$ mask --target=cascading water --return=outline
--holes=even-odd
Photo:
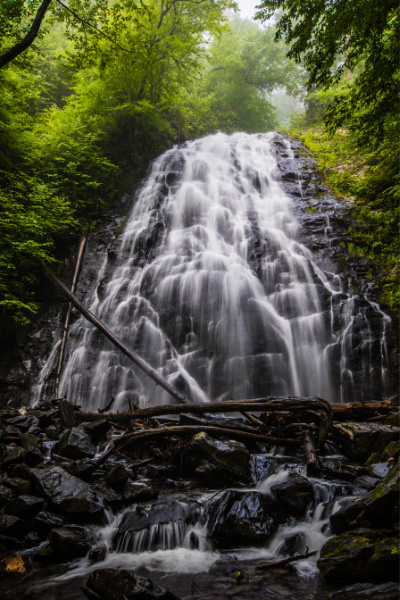
[[[220,133],[170,150],[154,162],[150,173],[138,195],[120,245],[117,260],[105,259],[89,309],[191,402],[245,398],[269,395],[318,395],[331,401],[350,400],[355,389],[374,372],[374,386],[383,388],[385,361],[383,330],[373,339],[365,313],[376,309],[364,300],[362,309],[357,309],[357,300],[343,293],[339,275],[326,274],[314,263],[312,253],[297,240],[300,225],[293,215],[293,202],[282,188],[272,145],[278,134],[250,135],[239,133],[229,136]],[[72,325],[60,390],[61,395],[89,410],[106,406],[114,398],[112,410],[123,410],[135,405],[170,403],[170,398],[125,358],[81,317]],[[285,160],[295,162],[288,142],[280,137],[287,150]],[[380,356],[379,368],[371,368],[371,354]],[[374,311],[383,323],[383,312]],[[324,235],[330,235],[328,221]]]

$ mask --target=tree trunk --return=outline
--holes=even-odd
[[[52,0],[43,0],[37,11],[36,15],[30,29],[22,40],[16,44],[6,52],[0,56],[0,69],[13,60],[28,48],[33,43],[37,36],[44,17]]]
[[[142,359],[116,338],[112,332],[89,311],[78,299],[55,275],[47,266],[42,263],[42,266],[46,275],[50,280],[81,314],[109,339],[123,354],[129,358],[152,379],[178,401],[182,403],[186,402],[185,398],[176,390]]]
[[[164,436],[191,434],[205,432],[211,435],[229,437],[235,439],[257,442],[285,445],[301,445],[298,440],[282,438],[246,432],[240,430],[228,429],[221,427],[198,425],[186,425],[184,426],[178,426],[162,427],[155,429],[145,430],[123,435],[113,441],[114,447],[121,449],[125,448],[136,443]]]
[[[65,348],[69,326],[72,305],[69,301],[67,312],[65,319],[61,344],[58,363],[57,368],[55,386],[55,397],[59,396],[58,395],[58,390]],[[79,248],[72,282],[71,287],[71,292],[74,293],[76,285],[84,249],[86,244],[87,236],[85,235],[81,240]]]

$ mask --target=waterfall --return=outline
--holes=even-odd
[[[122,341],[143,358],[191,402],[248,398],[269,395],[317,395],[332,401],[351,400],[358,389],[370,381],[370,390],[383,385],[385,367],[384,326],[377,337],[371,335],[368,314],[374,313],[375,323],[386,323],[383,313],[366,300],[345,293],[338,273],[324,273],[317,265],[310,250],[298,241],[300,224],[294,215],[294,201],[283,190],[273,143],[278,137],[274,133],[254,135],[237,133],[230,136],[220,133],[170,149],[155,161],[147,178],[136,197],[132,212],[120,242],[117,257],[106,255],[89,307]],[[97,410],[113,400],[112,410],[171,402],[170,398],[125,358],[84,319],[79,317],[71,327],[59,393],[86,410]],[[280,138],[286,149],[285,161],[296,163],[288,141]],[[327,216],[326,237],[331,230]],[[380,364],[372,367],[371,356]],[[299,193],[301,197],[301,179],[299,175]]]

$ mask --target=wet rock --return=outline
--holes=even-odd
[[[88,556],[89,560],[89,561],[93,563],[100,562],[104,560],[107,554],[107,547],[103,544],[102,544],[90,549]]]
[[[361,582],[380,583],[391,581],[398,581],[399,577],[398,565],[399,559],[399,550],[398,539],[385,530],[375,530],[362,528],[342,534],[330,539],[322,548],[317,565],[325,579],[330,582],[355,583]]]
[[[12,490],[19,494],[27,495],[31,495],[33,491],[32,486],[30,481],[24,478],[20,477],[8,477],[3,480],[3,484],[8,487]]]
[[[211,502],[207,509],[208,517],[208,529],[210,537],[223,547],[229,547],[239,544],[260,544],[265,542],[275,531],[279,523],[279,510],[276,500],[267,495],[256,491],[246,492],[235,490],[227,490],[221,497]]]
[[[355,485],[364,489],[368,491],[374,489],[379,482],[380,481],[378,478],[369,476],[370,475],[364,475],[359,477],[354,480],[354,485]]]
[[[67,469],[70,474],[86,482],[90,482],[96,467],[93,463],[87,460],[83,460],[81,461],[76,461]]]
[[[155,584],[150,579],[137,575],[132,571],[125,570],[99,569],[91,573],[82,591],[89,600],[179,600],[176,596]]]
[[[395,411],[397,412],[389,413],[387,416],[384,422],[385,425],[389,425],[396,426],[400,427],[400,411]]]
[[[96,521],[100,519],[103,513],[103,508],[100,500],[92,490],[88,484],[70,474],[62,468],[58,466],[51,466],[40,469],[32,469],[32,477],[38,494],[45,498],[59,509],[77,518],[82,518],[89,522]]]
[[[271,487],[271,493],[275,496],[287,515],[300,517],[304,515],[306,508],[314,500],[313,485],[304,477],[295,473],[289,473],[289,474],[286,480],[278,484]]]
[[[96,449],[92,442],[90,436],[80,429],[75,427],[64,431],[60,438],[58,448],[61,455],[74,459],[91,458],[96,454]]]
[[[323,463],[322,468],[322,472],[325,478],[332,479],[338,479],[351,482],[355,480],[358,477],[368,474],[367,468],[356,465],[346,463],[342,461],[336,461],[330,460]]]
[[[4,445],[0,447],[0,461],[2,469],[6,469],[12,464],[24,462],[25,458],[26,451],[22,447],[18,446],[6,446]]]
[[[184,462],[185,470],[196,477],[211,485],[218,484],[229,479],[227,481],[247,479],[249,472],[249,466],[250,454],[246,446],[239,442],[233,440],[225,441],[217,440],[202,432],[193,437],[190,444],[189,451],[184,458]]]
[[[377,585],[374,585],[362,583],[346,587],[339,591],[331,593],[325,596],[323,600],[398,600],[399,596],[399,587],[397,583],[393,582],[389,582]]]
[[[91,436],[94,443],[97,443],[105,437],[111,427],[111,423],[108,421],[103,419],[101,420],[94,421],[87,423],[83,423],[81,426],[86,433]]]
[[[123,499],[126,504],[149,501],[157,499],[159,493],[151,486],[142,482],[136,482],[128,481],[125,486],[122,492]]]
[[[182,544],[187,526],[196,523],[200,514],[200,506],[194,501],[180,501],[173,499],[164,501],[160,500],[148,505],[136,505],[135,509],[125,513],[113,539],[113,548],[124,551],[139,551],[161,549],[170,549]]]
[[[128,474],[125,468],[122,464],[118,464],[111,468],[111,469],[107,474],[105,478],[106,483],[112,487],[117,488],[121,488],[125,485],[128,480]]]
[[[35,431],[40,430],[39,425],[39,419],[31,414],[29,415],[18,415],[12,418],[7,419],[7,423],[16,426],[20,431],[25,432]]]
[[[9,488],[1,484],[0,485],[0,507],[4,505],[7,501],[11,500],[16,495]]]
[[[378,484],[375,488],[364,497],[360,503],[362,509],[355,523],[362,523],[367,520],[375,527],[389,527],[398,522],[399,518],[400,479],[400,478],[400,459],[387,474]]]
[[[350,458],[360,461],[366,461],[373,452],[381,452],[391,442],[398,439],[400,432],[400,428],[392,426],[375,423],[367,423],[348,422],[344,423],[333,423],[332,432],[339,446]]]
[[[362,499],[358,498],[352,498],[349,500],[341,500],[342,507],[330,516],[330,523],[332,534],[340,534],[350,529],[354,529],[356,525],[356,519],[359,515],[362,509]]]
[[[28,531],[28,526],[26,522],[17,516],[5,514],[0,514],[0,532],[2,535],[9,536],[14,538],[21,539],[25,536]]]
[[[8,536],[1,534],[0,535],[0,552],[3,552],[8,553],[12,550],[16,549],[21,548],[22,544],[21,540],[18,540],[13,537]]]
[[[52,530],[49,535],[49,541],[54,553],[58,554],[59,557],[66,560],[73,559],[86,555],[90,548],[90,540],[87,531],[82,527],[72,526],[68,526]]]
[[[56,528],[61,527],[64,525],[63,519],[56,515],[47,511],[40,511],[30,522],[31,526],[41,534],[46,535],[50,531]]]
[[[371,476],[379,479],[385,477],[388,473],[392,464],[391,466],[390,462],[376,462],[378,463],[374,463],[370,464],[369,468],[369,472]]]
[[[42,509],[44,504],[44,500],[34,496],[22,495],[7,502],[4,507],[4,512],[10,515],[18,516],[24,519],[28,519],[36,515]]]
[[[296,554],[303,554],[306,550],[306,539],[304,533],[295,533],[286,537],[278,549],[278,554],[284,556],[293,556]]]
[[[391,460],[395,461],[399,458],[400,450],[400,446],[398,440],[394,440],[388,444],[383,451],[378,453],[374,452],[368,459],[366,463],[367,465],[371,465],[375,463],[386,462]]]

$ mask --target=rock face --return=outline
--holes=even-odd
[[[86,587],[81,589],[89,600],[179,600],[175,595],[156,585],[149,579],[135,574],[133,571],[123,570],[103,569],[99,569],[90,574],[86,584]]]
[[[391,442],[399,439],[400,431],[400,427],[385,425],[374,423],[365,423],[348,422],[344,423],[335,423],[333,426],[333,434],[340,448],[342,448],[345,454],[357,461],[366,461],[373,452],[380,453]]]
[[[360,582],[380,583],[390,581],[397,581],[399,577],[399,549],[398,538],[394,536],[392,532],[386,530],[359,529],[342,534],[330,539],[323,547],[317,565],[326,580],[334,583],[341,582],[348,584]]]
[[[211,502],[208,508],[208,529],[210,537],[223,547],[230,547],[240,544],[262,544],[272,535],[277,528],[280,521],[277,502],[269,496],[256,491],[244,492],[233,490],[227,490],[221,497]]]

